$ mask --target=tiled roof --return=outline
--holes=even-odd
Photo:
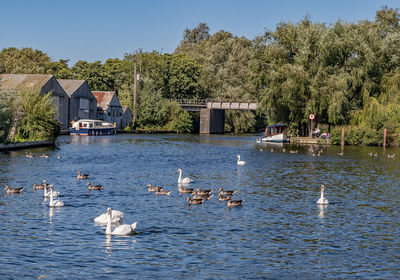
[[[85,81],[86,80],[79,80],[61,79],[56,79],[70,98],[71,96]]]
[[[0,77],[0,85],[2,89],[15,89],[32,88],[36,88],[40,89],[53,77],[52,75],[34,74],[1,74]]]
[[[100,107],[105,111],[107,110],[110,104],[112,99],[115,94],[115,91],[92,91],[93,95],[95,96],[97,101],[98,107]]]

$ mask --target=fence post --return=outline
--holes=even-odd
[[[345,140],[345,131],[343,126],[342,128],[342,133],[341,137],[342,135],[341,141],[341,145],[344,146]]]
[[[386,146],[387,142],[386,144],[387,134],[387,130],[385,127],[384,131],[383,140],[383,147],[387,147]]]

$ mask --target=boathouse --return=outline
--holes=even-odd
[[[127,126],[131,125],[132,119],[133,116],[129,107],[127,106],[122,106],[122,115],[121,126],[124,127],[129,127]]]
[[[1,88],[5,90],[12,90],[35,89],[40,90],[41,93],[44,94],[51,92],[53,102],[55,106],[56,116],[57,119],[60,123],[62,129],[67,129],[69,121],[68,116],[69,98],[67,94],[58,82],[53,75],[33,74],[1,74],[0,77],[1,80],[0,83]]]
[[[122,108],[119,101],[118,96],[115,91],[94,91],[92,92],[95,97],[97,101],[97,118],[106,122],[115,123],[118,129],[121,127],[122,113]]]
[[[57,79],[57,80],[69,97],[69,122],[73,121],[77,121],[81,119],[97,119],[97,101],[95,97],[92,93],[87,82],[83,80]]]

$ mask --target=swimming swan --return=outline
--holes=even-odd
[[[44,196],[46,198],[50,197],[51,193],[51,191],[48,191],[47,193],[47,187],[45,184],[43,189],[44,191],[43,197]],[[58,197],[60,194],[61,193],[57,191],[53,191],[52,194],[53,198],[56,197]],[[50,189],[52,189],[53,185],[50,185]]]
[[[318,200],[317,203],[319,204],[326,205],[324,204],[329,204],[329,202],[324,196],[324,192],[325,186],[323,185],[321,185],[321,196]]]
[[[123,222],[123,220],[124,214],[120,211],[116,210],[112,210],[112,218],[111,223],[114,224],[118,224],[122,222]],[[94,219],[94,222],[99,224],[106,225],[108,221],[108,213],[103,213]]]
[[[245,165],[246,162],[245,161],[241,161],[240,159],[240,155],[237,155],[238,160],[237,161],[237,165]]]
[[[54,186],[50,185],[50,198],[49,207],[60,207],[64,206],[64,202],[61,200],[54,200],[53,191],[53,187]]]
[[[135,230],[137,225],[137,221],[130,225],[129,224],[125,224],[117,226],[113,231],[111,230],[112,216],[112,209],[110,208],[107,209],[108,219],[107,223],[106,232],[104,232],[108,235],[130,235],[134,234],[134,230]]]
[[[182,179],[182,168],[181,170],[180,168],[176,171],[179,172],[179,176],[178,181],[179,184],[188,184],[194,181],[191,178],[187,177],[186,177]]]

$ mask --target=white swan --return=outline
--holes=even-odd
[[[240,159],[240,155],[237,155],[238,160],[237,161],[237,165],[245,165],[246,162],[241,160]]]
[[[182,168],[181,170],[180,168],[176,171],[179,172],[178,184],[188,184],[192,182],[194,181],[191,178],[187,177],[186,177],[182,179]]]
[[[108,235],[129,235],[134,234],[134,230],[135,230],[137,225],[137,221],[130,225],[129,224],[125,224],[117,226],[113,231],[111,230],[112,216],[112,209],[110,208],[107,209],[108,219],[107,223],[106,232],[104,232]]]
[[[50,197],[51,191],[47,191],[47,187],[45,184],[43,189],[44,191],[43,197],[44,196],[46,198]],[[53,191],[52,194],[53,197],[58,197],[60,194],[61,193],[57,191]],[[48,185],[50,186],[50,190],[53,186],[53,185]]]
[[[325,186],[323,185],[321,185],[321,196],[318,200],[317,203],[320,204],[324,205],[329,204],[329,202],[324,196],[324,192]]]
[[[112,210],[112,218],[111,223],[114,224],[118,224],[122,222],[123,222],[123,218],[124,216],[123,212],[116,210]],[[108,213],[103,213],[94,219],[94,222],[99,224],[106,225],[108,221]]]
[[[61,200],[54,200],[53,191],[53,187],[54,186],[50,185],[50,198],[49,207],[60,207],[64,206],[64,202]]]

